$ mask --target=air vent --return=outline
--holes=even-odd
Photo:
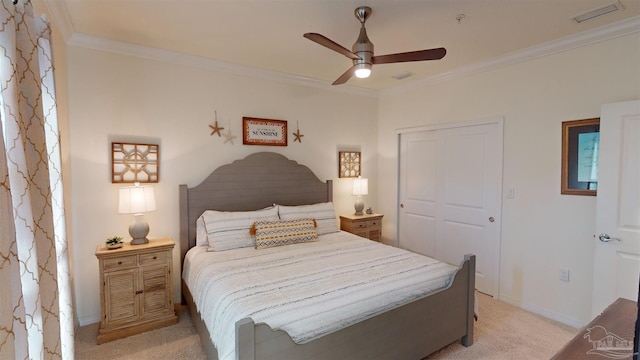
[[[411,76],[415,74],[412,73],[407,71],[400,73],[392,76],[392,78],[393,78],[397,80],[402,80]]]
[[[608,5],[594,9],[572,17],[572,19],[577,23],[581,23],[610,13],[624,9],[623,5],[618,1]]]

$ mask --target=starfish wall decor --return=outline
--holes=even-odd
[[[297,141],[301,143],[301,139],[304,135],[300,133],[298,120],[297,123],[297,128],[296,132],[291,133],[293,134],[295,138],[294,137],[294,142]]]
[[[224,127],[219,127],[218,124],[217,115],[217,111],[215,111],[215,121],[214,125],[209,125],[209,126],[212,130],[211,134],[210,135],[212,136],[217,133],[220,138],[222,136],[221,131],[222,130],[224,130]]]
[[[230,128],[228,128],[226,133],[224,135],[225,139],[224,143],[230,142],[232,145],[234,144],[233,141],[238,136],[232,135]],[[230,127],[230,124],[229,125]]]

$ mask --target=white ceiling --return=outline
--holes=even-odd
[[[46,6],[68,39],[79,35],[106,39],[192,55],[270,72],[281,73],[331,83],[351,66],[351,60],[304,38],[306,32],[320,33],[349,49],[357,38],[360,25],[354,14],[354,9],[361,5],[371,6],[373,13],[366,23],[369,37],[374,44],[376,55],[443,47],[448,51],[443,60],[393,64],[375,65],[369,79],[352,78],[346,85],[375,90],[385,89],[420,79],[434,77],[521,54],[535,55],[532,49],[541,48],[550,43],[561,44],[584,33],[589,33],[621,23],[632,24],[633,31],[638,31],[640,20],[640,0],[619,0],[625,9],[579,24],[569,18],[613,2],[610,0],[305,0],[45,0]],[[404,80],[396,80],[391,77],[404,72],[415,74]],[[461,21],[455,20],[460,13],[465,15]]]

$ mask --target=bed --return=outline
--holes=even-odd
[[[473,344],[475,256],[467,254],[456,269],[447,286],[430,294],[360,320],[343,328],[333,330],[319,337],[312,337],[309,341],[297,342],[285,331],[271,328],[267,323],[255,322],[249,317],[238,320],[235,324],[235,358],[243,360],[296,359],[420,359],[459,339],[465,347]],[[180,249],[183,262],[188,251],[196,245],[196,221],[207,210],[246,212],[268,208],[276,204],[293,207],[304,205],[332,202],[332,180],[320,181],[309,168],[276,153],[260,152],[215,169],[200,185],[190,188],[180,184]],[[203,310],[197,307],[192,293],[198,293],[199,289],[190,289],[183,277],[182,282],[182,293],[209,359],[218,359],[218,352],[202,314]],[[365,240],[353,240],[345,243],[377,251],[386,246]],[[335,234],[342,239],[347,234]]]

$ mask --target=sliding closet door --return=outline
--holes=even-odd
[[[497,295],[498,283],[501,210],[502,166],[502,118],[467,123],[423,128],[413,131],[402,132],[400,136],[399,199],[399,246],[453,264],[458,264],[466,253],[477,254],[476,289],[491,295]]]

